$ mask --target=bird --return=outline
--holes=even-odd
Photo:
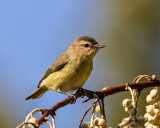
[[[81,89],[89,77],[92,71],[93,67],[93,59],[96,54],[98,50],[105,47],[105,45],[101,45],[97,43],[97,42],[94,38],[87,36],[80,36],[75,39],[69,46],[67,50],[62,53],[56,60],[46,71],[43,75],[39,83],[36,91],[35,91],[24,100],[35,99],[37,99],[41,97],[46,91],[51,90],[54,92],[62,92],[64,93],[71,92],[77,89]]]

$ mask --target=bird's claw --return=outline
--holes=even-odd
[[[73,104],[77,103],[76,102],[76,96],[72,94],[67,94],[68,98],[70,99],[70,103]],[[73,96],[73,101],[72,99]]]

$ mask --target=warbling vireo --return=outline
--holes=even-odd
[[[96,40],[90,37],[86,36],[81,36],[77,38],[69,45],[69,46],[67,50],[59,56],[56,60],[47,70],[42,77],[38,85],[38,89],[29,96],[26,99],[26,100],[31,99],[37,99],[41,97],[47,90],[57,91],[66,92],[74,91],[74,90],[82,88],[84,84],[90,75],[92,71],[93,65],[93,58],[99,49],[106,47],[103,45],[99,45]]]

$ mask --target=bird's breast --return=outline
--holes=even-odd
[[[51,73],[47,78],[42,81],[41,86],[43,86],[49,89],[50,90],[57,91],[58,89],[64,92],[67,92],[75,90],[79,88],[82,88],[84,84],[90,75],[92,70],[93,65],[92,61],[84,61],[80,62],[79,60],[75,60],[75,61],[68,62],[61,70]]]
[[[92,62],[86,62],[88,61],[81,62],[79,65],[79,63],[75,61],[76,62],[72,62],[67,65],[66,66],[64,69],[65,74],[69,74],[70,75],[66,76],[66,79],[64,85],[61,86],[61,91],[62,91],[66,92],[75,90],[79,88],[82,88],[84,84],[90,75],[92,70],[93,65]]]

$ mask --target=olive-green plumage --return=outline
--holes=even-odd
[[[76,38],[73,43],[71,43],[67,50],[59,56],[56,60],[47,70],[42,77],[38,85],[38,89],[29,96],[26,99],[26,100],[31,99],[37,99],[43,95],[47,90],[58,91],[66,92],[73,91],[82,87],[90,75],[93,67],[93,58],[100,47],[101,48],[106,47],[103,45],[99,45],[96,41],[96,40],[90,37],[86,36],[82,36],[77,38]]]

